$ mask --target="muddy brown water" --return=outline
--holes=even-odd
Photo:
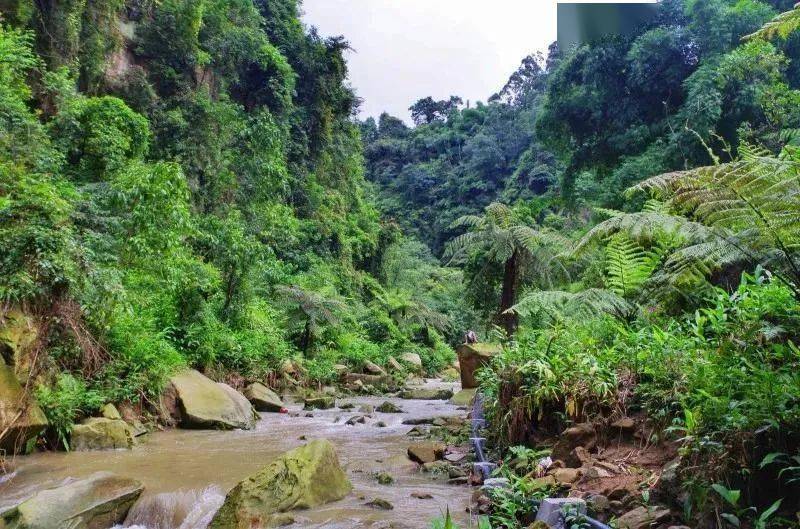
[[[448,485],[446,481],[421,472],[406,456],[406,449],[413,440],[405,434],[413,427],[400,424],[406,418],[464,415],[465,411],[443,401],[406,400],[381,397],[357,397],[337,400],[337,404],[348,403],[377,405],[388,399],[406,411],[401,414],[374,413],[365,425],[345,426],[347,418],[360,414],[356,409],[314,411],[312,417],[265,413],[253,431],[230,431],[173,430],[151,433],[133,450],[100,452],[44,453],[16,458],[14,473],[0,479],[0,509],[17,503],[37,490],[57,485],[65,480],[85,477],[97,471],[109,471],[141,481],[146,490],[129,514],[124,527],[139,529],[204,529],[224,499],[224,494],[238,482],[262,468],[284,452],[306,443],[302,439],[326,438],[335,444],[340,462],[354,485],[354,491],[345,499],[314,509],[295,512],[295,528],[386,528],[391,521],[403,528],[424,529],[448,508],[456,521],[466,528],[476,525],[465,512],[471,493],[470,487]],[[374,498],[383,498],[395,505],[392,511],[375,510],[364,504]],[[387,471],[396,479],[392,485],[378,485],[374,473],[378,471]],[[422,500],[411,497],[414,492],[429,493],[434,499]],[[428,385],[440,387],[448,384],[429,380]],[[291,411],[300,411],[300,403],[288,405]],[[374,426],[380,419],[388,425],[384,428]]]

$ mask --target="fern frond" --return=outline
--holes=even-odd
[[[757,31],[744,37],[743,40],[763,39],[768,40],[778,37],[785,39],[792,33],[800,28],[800,3],[795,5],[794,9],[780,14],[772,20],[768,22]]]
[[[575,293],[555,290],[531,292],[524,296],[522,300],[510,309],[509,312],[514,312],[524,317],[543,313],[548,315],[552,318],[586,318],[595,317],[603,313],[609,314],[621,318],[627,317],[635,311],[635,307],[620,296],[608,290],[592,288]]]
[[[643,247],[638,244],[624,233],[617,233],[610,238],[606,248],[606,270],[609,289],[616,294],[622,297],[633,296],[652,274],[658,261],[648,254]]]

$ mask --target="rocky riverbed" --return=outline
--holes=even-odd
[[[253,429],[222,431],[173,429],[149,434],[133,449],[60,453],[51,452],[16,457],[14,471],[0,482],[0,512],[45,488],[56,486],[69,480],[82,479],[103,471],[139,481],[145,489],[130,511],[123,526],[141,529],[204,529],[223,501],[225,493],[242,480],[262,469],[285,452],[316,439],[330,439],[353,489],[345,498],[320,507],[292,512],[293,527],[316,528],[422,528],[449,508],[457,522],[469,525],[465,510],[471,495],[470,487],[448,484],[448,477],[421,471],[420,466],[409,459],[408,448],[415,440],[407,435],[415,426],[402,423],[415,422],[432,417],[454,417],[466,415],[466,411],[444,400],[412,400],[374,396],[336,399],[337,407],[325,410],[304,411],[302,402],[287,402],[288,414],[264,413]],[[365,412],[388,401],[403,413]],[[425,383],[424,389],[458,389],[457,385],[432,380]]]

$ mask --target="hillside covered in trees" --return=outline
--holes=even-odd
[[[800,497],[800,13],[791,0],[663,0],[655,21],[637,33],[528,57],[486,103],[424,97],[409,108],[414,126],[388,114],[357,121],[358,95],[348,82],[346,37],[323,37],[301,22],[299,0],[131,0],[55,2],[0,0],[0,389],[10,380],[42,408],[42,428],[17,440],[7,436],[20,416],[0,408],[0,447],[6,454],[71,449],[75,428],[114,404],[156,429],[165,426],[159,407],[175,373],[191,368],[233,391],[256,383],[302,396],[307,410],[338,395],[413,395],[420,375],[457,377],[454,349],[470,329],[498,352],[477,375],[487,415],[486,435],[502,486],[487,492],[480,527],[527,528],[544,497],[572,495],[586,498],[593,515],[619,528],[797,528]],[[434,460],[471,436],[442,419],[415,416],[409,424],[446,430]],[[461,485],[475,477],[438,471]],[[424,387],[418,400],[438,400],[436,391]],[[575,514],[569,529],[583,529],[588,521]],[[641,524],[625,522],[644,508]],[[577,434],[583,443],[562,448]],[[449,515],[436,527],[453,528]],[[350,427],[367,422],[367,410]]]
[[[396,225],[382,220],[365,190],[359,129],[350,119],[358,100],[346,83],[345,40],[324,38],[300,24],[296,0],[268,1],[63,2],[40,4],[22,0],[3,3],[0,39],[0,247],[0,299],[4,321],[10,322],[3,357],[14,365],[16,328],[32,328],[39,354],[27,370],[46,383],[38,390],[52,421],[52,447],[66,439],[71,421],[109,401],[153,399],[172,370],[185,364],[224,376],[257,377],[274,372],[286,359],[301,358],[310,378],[322,383],[335,377],[334,363],[383,362],[388,355],[417,351],[432,372],[442,367],[454,354],[448,345],[467,316],[457,308],[452,293],[459,288],[459,272],[442,269],[423,246],[403,237]]]

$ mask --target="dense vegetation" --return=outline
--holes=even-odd
[[[334,363],[346,363],[357,370],[368,359],[382,364],[391,353],[419,352],[427,368],[435,372],[453,357],[448,343],[470,315],[454,304],[460,273],[440,267],[425,247],[403,235],[393,223],[382,223],[365,190],[358,127],[350,120],[358,99],[346,84],[345,41],[339,38],[323,39],[300,24],[296,0],[168,0],[161,2],[42,2],[4,1],[0,32],[0,266],[0,315],[20,310],[33,319],[39,336],[35,370],[39,396],[54,426],[51,439],[64,438],[71,422],[108,401],[150,402],[159,393],[167,375],[184,364],[224,377],[264,379],[289,358],[302,363],[309,379],[322,384],[335,376]]]
[[[298,21],[298,0],[187,0],[35,3],[28,0],[0,0],[0,317],[22,314],[37,328],[30,379],[52,425],[45,441],[53,448],[67,443],[70,424],[109,401],[145,405],[156,398],[169,374],[186,364],[226,380],[274,380],[289,359],[314,383],[332,382],[337,362],[356,369],[404,352],[418,352],[431,374],[445,367],[462,332],[474,328],[506,347],[482,376],[496,446],[538,448],[535,432],[556,436],[568,424],[644,415],[652,428],[647,445],[667,441],[680,446],[682,493],[670,499],[693,527],[790,525],[800,494],[800,202],[800,16],[788,0],[665,0],[654,23],[635,34],[526,58],[502,89],[485,103],[465,107],[461,98],[421,99],[410,108],[414,128],[389,115],[359,123],[352,119],[359,100],[346,82],[345,39],[321,37]],[[513,500],[507,510],[494,512],[494,526],[519,527]],[[0,344],[3,362],[15,362],[14,351]]]
[[[621,416],[645,416],[653,430],[645,445],[666,440],[680,446],[682,491],[669,499],[691,527],[792,525],[798,508],[800,320],[800,151],[797,142],[800,97],[798,11],[788,2],[708,0],[702,1],[662,1],[657,21],[629,38],[610,38],[571,50],[551,48],[549,58],[529,56],[503,89],[486,103],[465,109],[456,98],[438,102],[428,97],[411,108],[417,127],[409,128],[387,114],[362,124],[368,179],[377,185],[380,207],[445,259],[463,266],[469,299],[484,317],[486,336],[504,340],[505,350],[483,374],[483,388],[489,398],[494,442],[518,454],[580,421],[607,423]],[[516,478],[514,490],[499,500],[493,524],[517,528],[531,498],[530,482]]]

